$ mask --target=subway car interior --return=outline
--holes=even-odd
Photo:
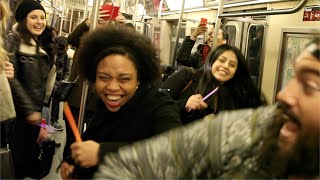
[[[280,90],[289,79],[284,77],[291,73],[292,66],[288,67],[282,62],[284,57],[288,58],[285,52],[287,41],[292,36],[303,36],[318,35],[316,31],[319,26],[319,14],[307,14],[313,9],[317,9],[320,3],[316,0],[293,1],[271,0],[227,0],[223,1],[203,0],[157,0],[144,1],[136,0],[125,0],[121,1],[114,1],[113,3],[120,6],[120,12],[127,14],[128,21],[132,22],[135,26],[136,30],[151,38],[160,51],[160,57],[163,64],[174,65],[175,54],[182,42],[184,37],[190,35],[195,29],[199,23],[201,18],[208,18],[208,26],[212,27],[216,24],[222,27],[228,32],[231,44],[241,49],[246,58],[253,79],[261,90],[266,96],[270,103],[274,102],[276,93]],[[65,0],[45,0],[41,1],[47,10],[47,22],[57,29],[61,35],[66,36],[81,22],[92,15],[94,3],[103,4],[103,0],[96,2],[92,0]],[[198,38],[196,43],[201,43],[205,40],[205,35]],[[252,47],[253,43],[258,43]],[[286,71],[286,75],[281,71]],[[251,49],[254,47],[258,50]]]
[[[169,75],[183,67],[176,60],[178,51],[186,36],[191,36],[196,30],[202,19],[206,19],[208,29],[213,29],[212,51],[217,47],[219,28],[224,29],[228,34],[229,38],[228,43],[238,48],[244,56],[251,78],[257,88],[266,98],[267,104],[274,104],[276,100],[276,95],[294,76],[294,61],[311,38],[320,37],[320,0],[314,0],[37,0],[45,8],[47,24],[57,30],[58,36],[66,37],[75,30],[78,25],[89,18],[92,24],[90,31],[95,29],[97,24],[99,9],[102,5],[107,3],[119,8],[119,12],[125,17],[127,23],[133,24],[136,31],[149,38],[158,51],[161,62],[161,66],[170,70]],[[63,102],[60,102],[59,122],[63,125],[64,131],[53,134],[62,147],[56,147],[50,173],[42,179],[61,179],[60,171],[56,170],[60,165],[65,143],[65,122],[63,118]],[[15,11],[17,7],[23,0],[4,0],[9,6],[12,17],[7,29],[10,30],[14,22]],[[192,52],[197,52],[197,45],[205,43],[210,33],[206,32],[196,37]],[[84,115],[85,107],[84,103],[88,97],[84,92],[81,98],[81,107],[78,121],[82,129],[85,124],[80,120]],[[88,82],[84,82],[83,89],[88,89]]]

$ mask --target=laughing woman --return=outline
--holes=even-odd
[[[52,50],[47,39],[42,37],[46,28],[46,16],[45,11],[42,5],[36,1],[24,0],[18,7],[15,14],[15,18],[18,22],[6,38],[5,46],[10,55],[10,60],[14,66],[15,71],[14,77],[10,82],[14,103],[16,109],[17,117],[15,124],[13,141],[11,146],[14,164],[15,178],[20,179],[27,176],[32,177],[37,177],[39,170],[35,169],[31,164],[33,154],[38,145],[36,142],[40,129],[38,125],[41,121],[41,112],[43,105],[46,89],[46,84],[48,73],[52,64],[52,60],[50,57]]]
[[[77,178],[91,178],[101,158],[107,153],[114,152],[120,147],[138,140],[145,139],[170,129],[181,125],[178,109],[173,100],[167,94],[158,91],[157,85],[160,81],[160,60],[158,59],[156,50],[149,39],[138,33],[124,26],[116,25],[108,25],[105,27],[98,28],[83,39],[80,46],[78,60],[83,77],[94,83],[97,94],[100,100],[96,113],[82,137],[84,142],[75,142],[64,150],[71,150],[69,158],[64,157],[64,161],[61,166],[61,174],[63,178],[69,178],[71,173]]]

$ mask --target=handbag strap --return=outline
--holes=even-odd
[[[79,79],[80,75],[78,75],[74,81],[71,81],[74,83]]]

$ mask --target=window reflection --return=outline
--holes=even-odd
[[[225,29],[227,32],[229,36],[229,44],[233,46],[235,46],[236,38],[236,29],[235,25],[227,25],[225,28]]]
[[[264,26],[262,25],[251,25],[249,29],[248,39],[247,58],[248,67],[251,75],[254,81],[258,86],[261,74],[260,68],[262,59],[262,46],[264,31]]]

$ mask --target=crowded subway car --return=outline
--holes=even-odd
[[[308,179],[319,178],[320,80],[320,29],[320,0],[0,0],[1,19],[0,60],[1,83],[0,90],[1,154],[1,179],[94,179],[278,179],[297,178]]]

